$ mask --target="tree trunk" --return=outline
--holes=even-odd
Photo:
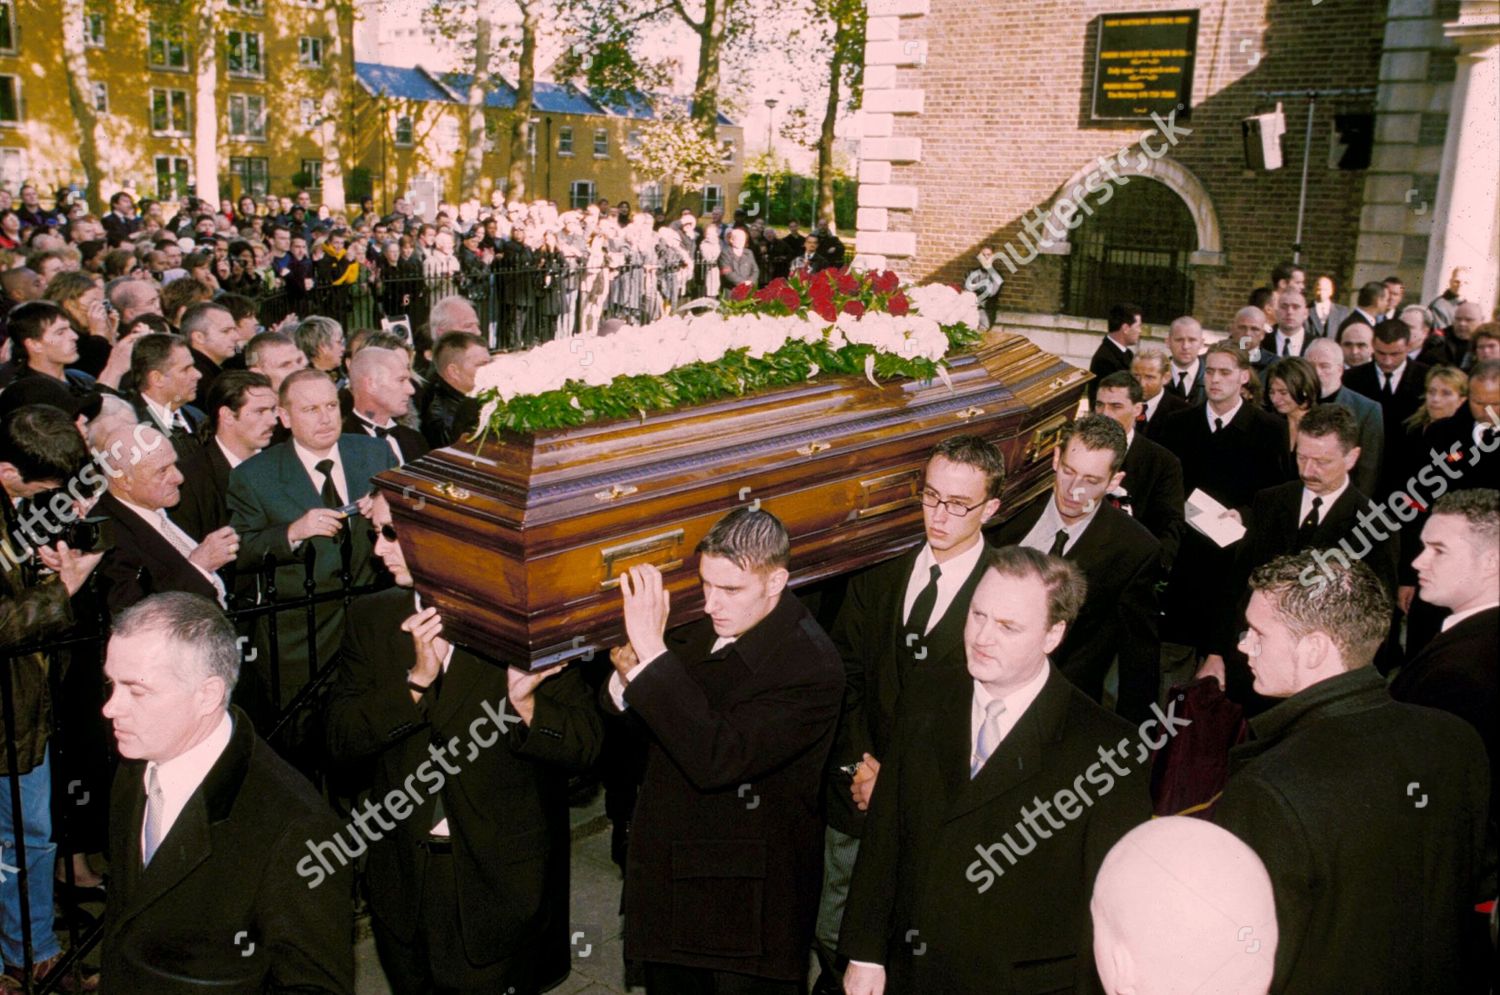
[[[529,172],[530,157],[528,151],[534,95],[536,42],[538,26],[537,4],[532,0],[517,0],[521,19],[521,42],[517,78],[517,89],[511,133],[507,200],[524,200],[527,195]]]
[[[837,19],[829,70],[827,102],[821,126],[817,162],[815,212],[819,220],[829,223],[831,230],[835,220],[835,211],[833,195],[833,166],[832,157],[837,115],[840,104],[840,85],[845,51],[844,36],[846,30],[842,19]]]
[[[223,198],[219,179],[217,31],[216,3],[204,3],[199,8],[197,30],[194,42],[194,67],[196,78],[194,105],[194,177],[196,196],[217,210]]]
[[[698,126],[702,134],[717,143],[718,93],[720,82],[720,46],[728,21],[729,9],[736,0],[706,0],[703,18],[701,22],[687,22],[699,38],[699,57],[692,98],[691,118]],[[701,188],[680,184],[673,191],[667,212],[669,217],[676,217],[684,207],[697,211],[701,208]]]
[[[62,40],[68,81],[68,96],[71,110],[79,128],[79,156],[84,175],[86,201],[101,213],[107,209],[106,192],[102,189],[103,175],[98,156],[102,144],[98,116],[94,105],[91,76],[89,72],[85,36],[85,13],[84,0],[64,0],[63,11]]]
[[[486,125],[485,107],[490,69],[493,27],[490,7],[481,5],[475,23],[475,56],[472,70],[473,74],[467,96],[467,116],[465,152],[460,189],[463,198],[482,199],[480,186],[483,174],[483,161],[485,149]]]
[[[353,17],[352,6],[345,0],[327,0],[324,12],[324,28],[328,46],[324,70],[327,82],[321,102],[323,159],[322,174],[322,202],[334,213],[344,212],[345,207],[343,131],[350,112],[343,102],[343,85],[354,78],[353,56],[344,48],[345,26]]]

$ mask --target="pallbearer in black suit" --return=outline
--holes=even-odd
[[[1191,404],[1202,403],[1205,395],[1204,363],[1200,353],[1203,347],[1203,334],[1201,324],[1192,316],[1183,316],[1173,321],[1170,327],[1167,341],[1171,356],[1170,370],[1165,389]]]
[[[187,593],[153,595],[116,620],[104,672],[114,687],[102,713],[112,723],[121,761],[110,797],[111,877],[103,938],[102,991],[178,995],[208,991],[245,995],[267,991],[350,994],[355,990],[349,873],[336,867],[313,887],[299,868],[309,844],[332,839],[340,827],[316,790],[257,736],[246,714],[228,703],[239,673],[241,654],[234,629],[210,601]]]
[[[181,488],[181,500],[170,512],[172,519],[195,539],[201,541],[203,537],[229,523],[227,499],[230,473],[237,466],[269,445],[277,422],[277,399],[268,379],[259,373],[230,370],[220,375],[206,397],[209,425],[199,450],[178,464],[184,478]]]
[[[1110,374],[1119,371],[1129,371],[1135,356],[1134,350],[1139,342],[1142,331],[1142,311],[1138,305],[1124,303],[1111,306],[1108,317],[1108,331],[1092,358],[1089,369],[1096,379],[1090,382],[1088,392],[1091,406],[1095,397],[1099,381]]]
[[[346,433],[370,435],[385,440],[401,464],[427,453],[428,445],[420,432],[397,421],[410,412],[415,389],[412,380],[409,354],[402,350],[366,346],[357,352],[349,363],[350,388],[354,409],[345,419],[343,429]]]
[[[1230,342],[1219,342],[1209,347],[1204,359],[1207,402],[1168,418],[1157,440],[1181,460],[1186,493],[1201,489],[1227,508],[1247,512],[1256,492],[1283,480],[1287,434],[1282,418],[1243,401],[1241,391],[1251,375],[1247,356]],[[1240,593],[1232,589],[1233,549],[1222,549],[1196,529],[1186,529],[1169,582],[1165,603],[1167,628],[1163,638],[1207,653],[1216,630],[1201,608],[1202,604],[1233,600]]]
[[[1144,526],[1105,500],[1108,491],[1120,486],[1127,449],[1125,433],[1115,421],[1102,415],[1091,415],[1063,427],[1053,454],[1054,487],[993,532],[991,542],[998,547],[1020,545],[1072,561],[1084,572],[1088,582],[1088,595],[1062,643],[1050,653],[1055,668],[1095,701],[1102,700],[1106,675],[1117,657],[1119,674],[1116,711],[1132,723],[1147,719],[1157,698],[1160,653],[1156,583],[1161,576],[1160,544]]]
[[[985,546],[980,528],[997,513],[1004,476],[1003,456],[992,443],[974,436],[954,436],[936,446],[925,469],[922,496],[925,542],[921,547],[851,578],[831,635],[844,663],[846,684],[842,716],[829,764],[823,888],[819,913],[816,950],[822,970],[815,992],[841,992],[841,971],[836,962],[839,929],[866,811],[895,723],[900,695],[907,684],[924,682],[936,673],[964,671],[963,636],[967,605],[983,573]]]
[[[444,639],[435,608],[421,606],[384,496],[373,496],[370,522],[377,531],[374,547],[399,586],[353,601],[329,705],[328,745],[334,759],[373,761],[372,796],[395,817],[397,801],[405,813],[395,829],[370,842],[366,875],[380,962],[393,991],[538,992],[560,983],[571,969],[567,771],[584,769],[598,756],[602,721],[590,691],[578,672],[526,671],[483,658]],[[366,846],[351,830],[346,853],[327,855],[331,865],[352,861]]]
[[[1138,418],[1138,428],[1146,437],[1155,438],[1165,417],[1190,406],[1183,397],[1165,389],[1171,367],[1171,353],[1163,346],[1156,343],[1143,343],[1138,348],[1136,357],[1131,366],[1130,372],[1141,385],[1143,392],[1143,412]]]
[[[1106,494],[1110,503],[1129,514],[1146,527],[1160,543],[1163,577],[1169,572],[1184,530],[1184,494],[1181,462],[1171,452],[1147,438],[1140,428],[1143,405],[1141,384],[1130,374],[1113,374],[1100,383],[1095,411],[1119,423],[1126,433],[1127,451],[1123,465],[1124,477],[1121,483]]]
[[[707,617],[667,635],[668,596],[655,566],[635,566],[621,577],[627,644],[610,651],[615,670],[606,687],[605,706],[639,721],[649,738],[648,760],[632,823],[624,893],[624,951],[626,959],[644,961],[648,995],[706,992],[791,995],[804,989],[821,881],[823,821],[820,815],[822,777],[838,718],[843,686],[842,667],[833,644],[786,586],[791,548],[783,525],[770,513],[741,508],[714,525],[697,548]]]
[[[841,934],[841,952],[851,960],[844,990],[851,995],[926,993],[948,995],[1095,990],[1088,905],[1094,876],[1105,855],[1122,835],[1149,817],[1147,777],[1137,758],[1146,755],[1135,730],[1088,699],[1047,662],[1083,604],[1085,582],[1077,566],[1022,546],[995,550],[968,608],[964,639],[967,673],[947,671],[909,689],[870,809]]]

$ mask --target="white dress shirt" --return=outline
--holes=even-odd
[[[1445,632],[1470,617],[1482,612],[1500,607],[1500,599],[1464,611],[1451,614],[1441,622],[1441,631]]]
[[[216,435],[214,438],[215,443],[226,460],[231,470],[245,461],[224,445],[223,439]]]
[[[293,439],[294,452],[304,467],[315,491],[321,493],[324,477],[323,472],[317,469],[316,464],[326,459],[331,459],[334,464],[331,471],[333,481],[344,503],[351,503],[350,494],[342,462],[339,446],[335,444],[326,455],[318,455],[305,448]]]
[[[909,619],[914,605],[920,593],[928,584],[932,566],[939,565],[941,569],[937,585],[937,595],[925,632],[930,632],[949,609],[958,592],[976,567],[985,549],[982,539],[973,543],[972,547],[943,564],[937,564],[931,546],[925,543],[917,557],[907,583],[903,604],[902,621]],[[978,514],[977,510],[969,514]]]
[[[157,423],[157,427],[169,435],[174,427],[181,428],[186,431],[190,431],[191,427],[184,416],[177,410],[161,405],[145,394],[140,394],[153,418]]]
[[[1205,410],[1209,427],[1211,432],[1217,431],[1214,427],[1215,419],[1221,419],[1223,427],[1228,427],[1243,405],[1243,398],[1237,398],[1235,405],[1230,411],[1222,415],[1216,413],[1211,404],[1205,404]]]
[[[997,721],[999,737],[996,741],[995,748],[1006,739],[1041,692],[1049,676],[1050,663],[1042,666],[1034,677],[1021,687],[1003,698],[1004,708]],[[970,766],[977,760],[979,734],[984,722],[987,704],[996,698],[983,684],[976,680],[973,684],[974,692],[971,704],[971,743]]]
[[[1165,392],[1165,388],[1157,393],[1154,397],[1144,401],[1144,416],[1148,422],[1153,419],[1156,409],[1160,404]]]
[[[1321,497],[1322,501],[1319,510],[1318,523],[1325,521],[1330,509],[1348,488],[1350,484],[1350,479],[1346,474],[1343,484],[1329,495],[1316,495],[1311,490],[1304,486],[1302,492],[1297,523],[1298,528],[1303,520],[1304,521],[1311,510],[1314,498]]]
[[[1098,511],[1098,505],[1078,522],[1070,523],[1064,522],[1057,508],[1055,490],[1046,502],[1041,516],[1019,544],[1043,553],[1049,553],[1058,531],[1066,531],[1068,536],[1063,549],[1064,556],[1074,545],[1091,524]]]
[[[387,442],[398,462],[404,462],[404,458],[397,441],[393,434],[388,434],[398,425],[394,419],[388,419],[384,425],[376,425],[355,411],[355,417],[364,433],[373,438],[379,438],[376,432],[377,428],[385,429],[388,433],[383,440]]]
[[[233,729],[233,721],[227,711],[222,714],[220,722],[203,740],[182,754],[161,763],[150,761],[143,771],[143,786],[149,798],[150,775],[154,769],[163,799],[163,808],[159,818],[160,832],[159,847],[166,838],[191,797],[195,793],[230,742]],[[144,813],[140,830],[141,853],[145,853],[145,820]]]
[[[1407,368],[1408,362],[1404,360],[1396,370],[1386,373],[1377,366],[1376,370],[1377,376],[1377,388],[1386,389],[1387,379],[1389,383],[1389,390],[1393,393],[1398,389],[1402,378]]]
[[[1185,392],[1194,384],[1201,366],[1201,359],[1196,357],[1189,367],[1179,367],[1174,359],[1171,363],[1170,379],[1175,384],[1181,376],[1183,381],[1182,388]]]
[[[1290,357],[1301,356],[1305,337],[1305,329],[1298,329],[1293,335],[1288,336],[1278,327],[1276,331],[1275,341],[1273,346],[1274,354],[1279,357],[1284,355]],[[1287,351],[1283,353],[1283,343],[1287,343]]]

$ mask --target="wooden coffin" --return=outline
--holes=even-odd
[[[859,569],[905,551],[923,539],[919,490],[929,451],[939,440],[957,433],[981,434],[1001,446],[1007,469],[1001,516],[1009,515],[1051,483],[1050,459],[1060,428],[1073,416],[1088,375],[1017,335],[996,332],[974,353],[951,360],[951,384],[905,381],[876,386],[861,377],[829,377],[744,397],[630,419],[525,435],[509,433],[438,450],[375,479],[390,502],[401,545],[424,603],[439,607],[449,637],[498,660],[539,667],[623,642],[618,575],[630,566],[648,562],[660,566],[670,589],[672,626],[702,616],[694,548],[710,527],[733,508],[757,502],[784,522],[792,541],[791,584],[800,585]]]

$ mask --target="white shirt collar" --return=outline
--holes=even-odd
[[[1286,334],[1278,325],[1276,332],[1276,340],[1274,344],[1274,350],[1279,357],[1281,353],[1280,347],[1284,339],[1291,344],[1287,354],[1291,356],[1300,355],[1306,329],[1299,328],[1291,335]]]
[[[1148,421],[1152,419],[1156,409],[1159,405],[1165,393],[1165,388],[1157,393],[1158,394],[1151,398],[1144,401],[1145,407],[1145,416]]]
[[[1113,345],[1123,354],[1130,352],[1130,347],[1123,345],[1118,342],[1110,335],[1106,334],[1104,338]]]
[[[1002,698],[1005,706],[998,719],[999,737],[997,744],[1004,741],[1043,690],[1051,671],[1050,660],[1029,682]],[[971,767],[977,755],[979,733],[984,721],[986,706],[996,697],[982,684],[976,680],[972,682],[974,690],[971,701]]]
[[[1441,631],[1445,632],[1470,617],[1484,611],[1500,607],[1500,601],[1494,601],[1460,612],[1452,613],[1441,622]]]
[[[947,612],[958,592],[976,567],[986,547],[981,535],[972,547],[942,564],[937,564],[930,544],[925,543],[917,557],[907,583],[902,616],[903,621],[909,617],[913,606],[922,589],[927,585],[931,569],[935,564],[941,567],[937,588],[937,596],[926,631],[931,631]],[[977,509],[969,514],[979,514]]]
[[[1344,482],[1339,488],[1330,494],[1324,495],[1316,495],[1305,486],[1302,489],[1299,514],[1297,522],[1298,526],[1305,519],[1311,509],[1314,498],[1321,496],[1322,500],[1319,511],[1319,522],[1324,521],[1330,509],[1350,486],[1350,478],[1346,475]]]
[[[142,772],[143,784],[149,797],[150,774],[155,770],[164,805],[161,823],[163,840],[192,796],[198,789],[231,741],[234,723],[226,710],[218,724],[202,741],[178,756],[160,763],[149,761]],[[145,825],[143,817],[141,831],[143,853]]]
[[[142,392],[141,397],[160,426],[166,426],[169,430],[178,420],[174,411],[169,407],[160,404]]]
[[[1398,388],[1408,364],[1408,360],[1403,360],[1400,366],[1388,374],[1381,370],[1377,364],[1375,370],[1377,377],[1377,385],[1382,385],[1388,377],[1393,391]]]
[[[1201,360],[1199,357],[1195,357],[1191,365],[1186,367],[1182,367],[1178,365],[1175,359],[1171,360],[1171,379],[1175,382],[1179,373],[1188,374],[1187,379],[1190,381],[1194,379],[1200,366]]]
[[[295,454],[304,467],[315,491],[321,491],[324,476],[315,465],[325,459],[331,459],[334,463],[332,474],[335,485],[346,503],[351,502],[349,489],[341,458],[340,446],[336,443],[326,455],[320,456],[307,449],[293,438],[292,443]]]
[[[225,445],[220,437],[215,436],[215,442],[231,469],[236,467],[245,461],[235,454]]]
[[[1215,412],[1211,404],[1205,403],[1205,409],[1208,423],[1212,431],[1215,419],[1222,419],[1223,426],[1227,428],[1236,416],[1243,405],[1243,398],[1237,398],[1235,405],[1227,414],[1220,415]]]

